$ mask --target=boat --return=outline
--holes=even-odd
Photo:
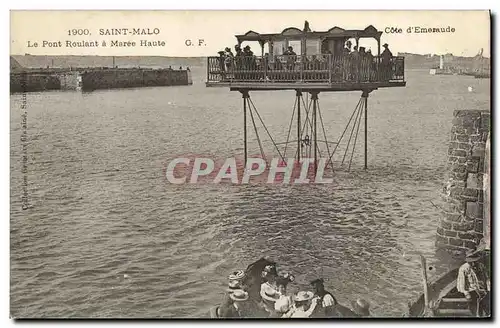
[[[275,264],[275,262],[270,261],[264,258],[262,258],[249,265],[245,271],[245,277],[243,281],[244,285],[248,286],[247,292],[248,292],[250,300],[260,300],[260,290],[263,278],[261,274],[265,267],[270,264]],[[348,318],[358,317],[358,315],[356,314],[349,308],[338,303],[335,307],[336,314],[335,317],[337,318],[341,317]],[[210,318],[215,319],[221,319],[219,312],[219,305],[211,307],[209,312]],[[269,313],[263,311],[262,316],[257,315],[254,317],[266,318]],[[311,317],[314,318],[315,316]]]
[[[428,305],[426,307],[425,292],[420,295],[414,302],[409,303],[408,317],[442,317],[446,318],[465,317],[474,317],[468,307],[468,302],[462,293],[458,292],[456,286],[456,282],[459,268],[456,268],[449,271],[434,281],[428,284],[427,294],[428,298]]]
[[[468,301],[462,293],[457,290],[457,280],[459,267],[455,267],[431,282],[427,282],[426,259],[421,255],[422,280],[424,291],[416,300],[408,304],[408,310],[407,317],[423,317],[446,318],[468,317],[475,318],[477,317],[469,310]]]
[[[485,72],[477,72],[472,75],[476,78],[489,78],[487,79],[491,78],[491,75],[489,71],[488,72],[484,71]]]

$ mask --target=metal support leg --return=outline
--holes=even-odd
[[[313,133],[313,137],[314,157],[314,175],[316,175],[317,167],[317,110],[318,92],[313,92],[315,93],[311,93],[311,95],[313,102],[313,129],[314,129]]]
[[[301,90],[296,92],[297,102],[297,151],[297,160],[298,164],[300,162],[301,154],[301,106],[302,94]]]
[[[367,132],[368,132],[367,128],[368,128],[367,108],[368,102],[367,104],[369,92],[365,91],[364,90],[362,96],[364,99],[364,117],[365,121],[364,132],[364,147],[365,145],[364,154],[364,169],[367,170],[367,154],[368,156],[367,148],[368,136]]]
[[[249,96],[249,95],[247,90],[243,90],[242,92],[241,90],[243,101],[243,108],[244,114],[243,116],[244,120],[243,125],[244,123],[244,167],[246,167],[247,161],[247,104]]]

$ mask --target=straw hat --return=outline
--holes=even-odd
[[[314,295],[312,292],[308,291],[299,291],[294,297],[294,301],[299,302],[311,300],[314,296]]]
[[[238,280],[230,280],[228,284],[227,292],[232,292],[236,290],[242,289],[241,284],[242,283]]]
[[[370,314],[369,309],[369,303],[366,301],[362,299],[357,299],[356,301],[351,302],[354,312],[361,315],[367,316]]]
[[[230,298],[234,301],[244,301],[248,300],[249,296],[248,293],[240,289],[236,289],[238,290],[234,290],[230,295],[229,293]]]
[[[237,270],[233,272],[228,276],[229,280],[240,280],[244,278],[245,276],[245,272],[242,270]]]

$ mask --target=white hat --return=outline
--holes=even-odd
[[[229,280],[240,280],[244,278],[245,276],[245,272],[242,270],[238,270],[236,271],[235,271],[228,276]]]
[[[243,290],[239,289],[235,290],[229,294],[230,298],[234,301],[244,301],[248,300],[249,296],[248,293]]]
[[[314,296],[314,295],[312,292],[308,291],[300,291],[295,295],[294,300],[298,302],[311,300]]]
[[[227,291],[230,292],[235,291],[233,290],[241,289],[241,282],[238,280],[229,280]]]

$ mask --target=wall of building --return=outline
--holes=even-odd
[[[448,154],[448,174],[444,194],[446,202],[444,215],[441,219],[437,230],[436,245],[441,247],[460,250],[473,249],[483,236],[484,202],[483,176],[485,172],[485,150],[490,128],[490,112],[477,110],[456,110],[454,115]]]
[[[167,86],[184,85],[193,84],[189,77],[188,71],[184,70],[175,70],[163,69],[159,70],[137,69],[105,69],[103,70],[95,70],[84,72],[82,74],[82,90],[89,90],[119,88],[155,86]]]
[[[486,143],[485,154],[483,183],[483,187],[484,193],[483,198],[484,202],[483,207],[483,234],[486,246],[489,250],[491,241],[491,235],[490,237],[491,229],[491,195],[490,191],[491,187],[491,167],[490,163],[491,155],[491,150],[490,135],[489,135]]]

